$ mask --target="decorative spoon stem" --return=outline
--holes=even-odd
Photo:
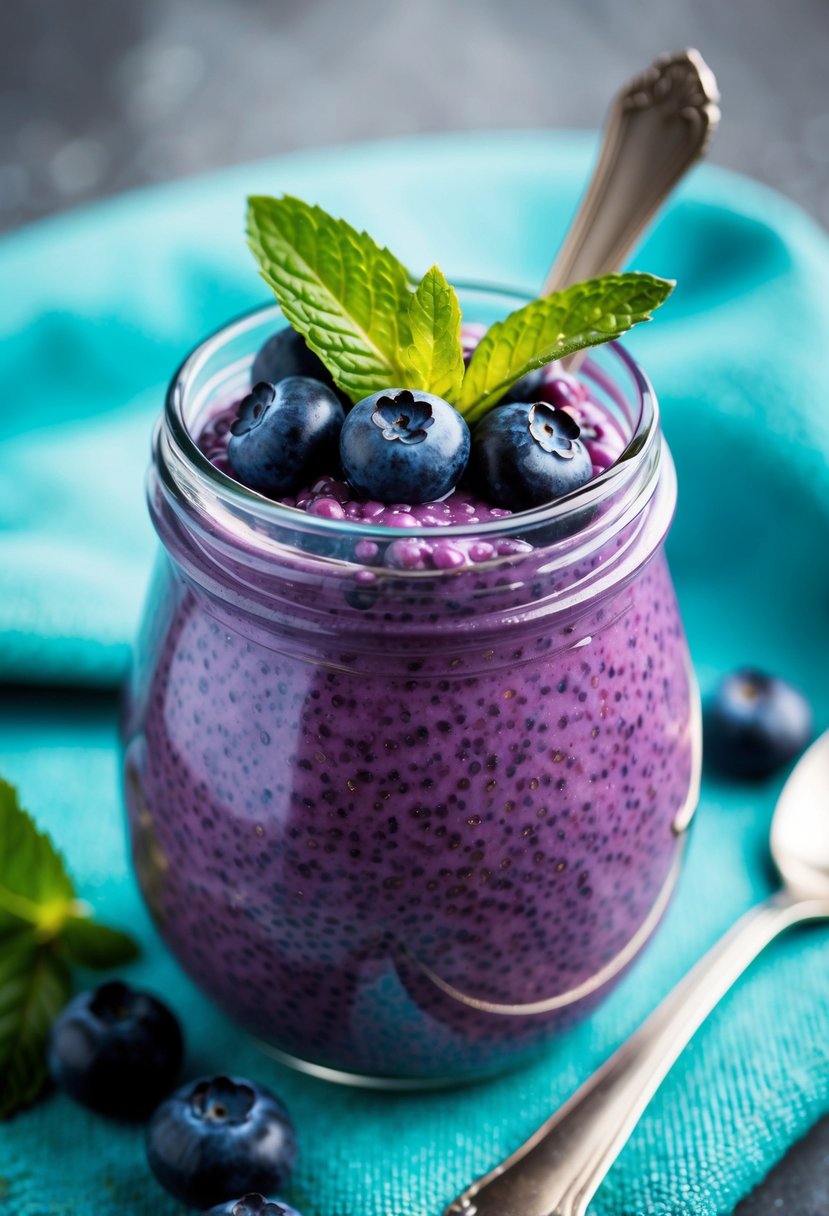
[[[702,1022],[760,952],[783,930],[804,920],[829,916],[829,900],[795,901],[783,892],[748,912],[678,985],[642,1025],[531,1138],[500,1166],[473,1185],[447,1211],[445,1216],[584,1216],[588,1205],[668,1071]]]
[[[719,95],[715,77],[697,50],[690,49],[663,55],[622,89],[612,103],[596,168],[565,240],[540,294],[544,296],[580,280],[619,270],[648,222],[691,165],[702,156],[719,122]]]

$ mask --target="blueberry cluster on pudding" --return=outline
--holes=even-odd
[[[373,520],[376,525],[410,529],[466,523],[470,516],[539,508],[576,492],[617,458],[622,446],[606,412],[595,408],[584,385],[562,368],[561,358],[614,339],[651,315],[669,295],[674,284],[647,274],[606,275],[531,302],[488,327],[464,323],[457,294],[436,265],[417,283],[395,256],[346,224],[296,199],[250,198],[247,233],[262,276],[274,290],[287,324],[266,339],[252,359],[250,393],[210,419],[198,440],[204,454],[245,485],[279,502],[331,520]],[[445,563],[462,563],[459,555],[440,547]],[[429,562],[424,550],[414,564]],[[370,564],[367,553],[355,559]]]
[[[394,387],[376,392],[348,408],[300,334],[288,326],[266,341],[252,362],[252,388],[244,398],[217,410],[198,434],[199,448],[218,468],[271,499],[318,517],[406,529],[408,538],[381,547],[371,540],[357,541],[352,557],[359,563],[411,570],[449,569],[521,551],[527,544],[519,539],[422,541],[410,534],[418,529],[485,523],[567,496],[607,469],[622,452],[626,440],[619,421],[590,397],[587,383],[553,363],[524,378],[471,429],[457,409],[435,394]],[[461,331],[465,349],[471,353],[481,336],[472,324]],[[272,380],[256,380],[265,369]]]

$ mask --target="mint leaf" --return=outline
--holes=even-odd
[[[411,335],[411,343],[402,355],[409,371],[403,386],[433,393],[454,404],[459,394],[464,373],[463,350],[461,339],[461,310],[455,291],[435,264],[424,276],[408,303],[408,325]]]
[[[531,370],[585,348],[601,344],[619,337],[639,322],[649,320],[652,312],[666,300],[675,285],[670,281],[639,272],[607,275],[580,283],[532,302],[490,327],[475,350],[464,377],[458,408],[469,423],[474,423],[496,403],[513,383]]]
[[[131,960],[139,950],[126,934],[92,922],[89,908],[77,899],[74,886],[62,858],[47,835],[39,831],[26,811],[20,806],[16,789],[0,778],[0,1120],[36,1098],[46,1079],[45,1050],[50,1025],[68,999],[71,991],[68,962],[91,967],[116,966]]]
[[[290,196],[279,198],[255,196],[248,199],[247,227],[249,242],[263,278],[273,290],[288,322],[304,336],[308,345],[322,359],[337,384],[355,402],[376,391],[403,384],[406,371],[400,354],[410,343],[407,317],[411,291],[407,269],[386,249],[377,245],[367,234],[315,207]]]
[[[0,778],[0,936],[11,929],[27,925],[36,926],[43,937],[48,937],[68,916],[75,899],[75,890],[61,857],[47,836],[37,829],[28,814],[20,808],[15,788]]]
[[[47,1078],[46,1047],[50,1025],[70,997],[71,987],[68,968],[52,951],[38,943],[35,931],[30,931],[0,940],[0,1119],[6,1118],[20,1108],[30,1104],[39,1094]]]
[[[92,969],[106,969],[121,966],[136,959],[140,952],[134,940],[126,933],[95,922],[87,916],[72,916],[65,924],[59,940],[59,948],[62,955],[70,963]]]
[[[456,294],[436,265],[429,270],[413,293],[406,268],[386,249],[345,222],[293,197],[252,196],[248,200],[247,227],[249,244],[265,281],[271,286],[286,318],[327,366],[337,384],[355,403],[369,394],[398,386],[434,392],[450,401],[473,424],[522,376],[534,369],[585,348],[613,340],[650,315],[671,293],[674,283],[643,273],[614,274],[583,282],[529,304],[489,329],[464,372],[460,332],[461,314]]]

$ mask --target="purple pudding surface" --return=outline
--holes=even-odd
[[[332,473],[323,473],[309,485],[299,489],[296,494],[277,499],[281,504],[322,518],[415,531],[419,528],[433,528],[488,523],[512,516],[511,510],[492,505],[474,491],[460,485],[439,501],[416,504],[401,502],[387,503],[360,498],[343,479]],[[434,540],[409,536],[384,548],[368,538],[357,542],[352,557],[367,566],[383,565],[404,570],[453,569],[528,550],[529,546],[519,539],[505,538],[493,542],[480,538]],[[605,410],[589,399],[586,390],[574,378],[575,391],[563,407],[578,422],[592,461],[594,475],[600,474],[617,459],[624,447],[623,431]],[[240,403],[234,402],[213,413],[196,437],[200,450],[224,474],[235,476],[227,455],[228,435]]]
[[[649,554],[635,523],[605,551],[578,557],[561,572],[540,546],[516,536],[419,538],[418,529],[510,518],[463,489],[422,506],[357,501],[335,476],[322,476],[283,505],[351,524],[350,581],[377,580],[379,599],[354,604],[337,572],[318,575],[299,552],[284,569],[277,594],[263,573],[228,576],[226,587],[190,574],[203,559],[196,546],[176,538],[162,503],[155,520],[174,562],[161,563],[125,706],[127,794],[134,853],[142,889],[165,938],[191,976],[251,1032],[297,1060],[365,1076],[443,1080],[478,1075],[517,1061],[592,1008],[627,965],[661,913],[675,874],[680,842],[674,827],[693,786],[695,735],[687,648],[661,543]],[[585,398],[578,405],[597,473],[617,458],[626,441],[622,428],[601,406]],[[222,469],[230,411],[225,407],[197,435],[201,450]],[[644,553],[635,575],[603,583],[601,575],[639,544]],[[399,528],[407,534],[382,545],[359,531],[366,522]],[[555,597],[583,585],[582,599],[558,610]]]

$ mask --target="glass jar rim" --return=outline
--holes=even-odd
[[[176,466],[193,474],[198,486],[231,507],[255,517],[264,525],[285,525],[313,536],[342,536],[386,540],[412,535],[412,530],[361,520],[324,518],[272,500],[224,473],[201,451],[184,418],[184,408],[188,387],[220,344],[237,338],[260,325],[270,313],[276,321],[284,316],[277,303],[256,306],[218,328],[197,344],[180,365],[172,379],[166,395],[163,423],[177,456]],[[603,344],[631,377],[638,397],[639,415],[630,438],[615,461],[580,488],[548,503],[489,521],[444,525],[418,526],[417,535],[422,538],[496,539],[518,527],[530,529],[566,520],[618,492],[648,463],[655,444],[659,442],[659,405],[647,374],[618,341]],[[519,308],[534,297],[518,289],[468,281],[453,282],[458,292],[473,292],[512,299]],[[589,375],[592,362],[589,352],[584,367]]]

